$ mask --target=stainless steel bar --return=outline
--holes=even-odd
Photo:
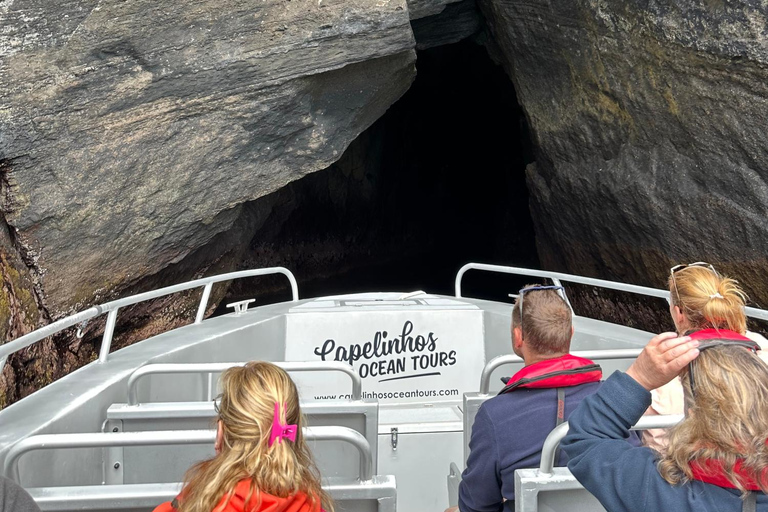
[[[0,346],[0,359],[5,359],[10,355],[31,345],[45,338],[81,322],[103,314],[105,311],[100,305],[86,310],[44,326],[15,340],[11,341]]]
[[[100,433],[50,434],[27,437],[15,444],[8,452],[3,465],[3,475],[19,483],[18,463],[21,456],[32,451],[47,449],[60,449],[171,445],[204,444],[215,442],[216,430],[182,430],[180,431],[164,431]],[[339,441],[346,442],[356,447],[360,455],[360,472],[359,476],[362,481],[370,481],[373,476],[373,469],[371,448],[367,440],[357,431],[344,427],[322,426],[324,427],[307,427],[303,430],[306,441]]]
[[[0,345],[0,361],[12,354],[48,337],[76,324],[114,310],[151,299],[215,283],[249,277],[274,274],[278,273],[286,276],[291,286],[292,299],[293,303],[299,300],[298,287],[295,277],[288,269],[281,267],[270,267],[270,268],[247,270],[203,278],[120,299],[96,306],[52,323],[10,342]]]
[[[667,299],[669,295],[668,291],[635,285],[579,276],[569,274],[532,269],[475,263],[468,263],[461,268],[457,274],[455,282],[455,287],[456,297],[462,297],[461,292],[461,281],[464,274],[469,270],[478,270],[527,276],[546,278],[604,288]]]
[[[569,426],[568,422],[564,422],[552,430],[545,440],[542,450],[539,472],[544,475],[550,475],[553,473],[554,459],[560,443],[568,432]],[[668,428],[676,425],[685,417],[682,415],[658,415],[654,416],[643,416],[631,430],[644,430],[652,428]]]
[[[109,311],[106,323],[99,356],[99,362],[102,363],[107,362],[109,354],[116,324],[119,307]]]
[[[128,405],[138,405],[138,397],[137,384],[140,379],[148,375],[159,374],[185,374],[221,372],[231,367],[245,365],[247,362],[230,362],[226,363],[193,363],[151,364],[141,367],[132,373],[128,380]],[[289,372],[296,371],[333,371],[345,373],[352,381],[352,394],[353,400],[360,400],[362,395],[362,380],[350,365],[341,362],[329,361],[327,362],[277,362],[273,363]]]
[[[18,462],[21,456],[31,451],[46,449],[90,448],[111,447],[204,444],[214,442],[216,433],[214,430],[192,430],[188,431],[162,431],[142,432],[51,434],[31,436],[18,442],[9,450],[3,465],[3,475],[19,483]]]
[[[214,283],[209,283],[205,285],[199,306],[196,314],[195,323],[198,324],[203,321],[212,289]]]
[[[630,359],[637,358],[642,349],[612,349],[600,350],[578,351],[571,352],[572,355],[593,360],[624,359]],[[491,375],[498,367],[508,364],[522,363],[523,359],[519,356],[510,354],[497,357],[486,363],[481,374],[479,393],[486,395],[489,393]]]
[[[360,480],[366,482],[372,480],[374,468],[373,468],[371,447],[365,437],[358,431],[345,427],[339,427],[323,426],[321,427],[306,427],[305,432],[305,439],[309,441],[328,441],[333,440],[346,442],[354,446],[358,451],[360,455],[360,467],[359,476]]]
[[[476,263],[468,263],[458,271],[455,281],[455,296],[458,298],[462,297],[461,282],[464,274],[470,270],[478,270],[552,279],[555,282],[564,281],[637,294],[661,298],[669,301],[669,292],[664,290],[617,282],[541,270]],[[749,317],[768,321],[768,310],[752,307],[745,307],[745,314]]]

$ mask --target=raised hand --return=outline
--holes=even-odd
[[[658,335],[651,339],[637,359],[625,373],[630,376],[646,389],[650,390],[658,388],[669,382],[675,377],[693,360],[698,356],[699,352],[698,348],[699,342],[691,339],[687,336],[679,337],[675,333],[667,332]]]

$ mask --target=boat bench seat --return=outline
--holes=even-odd
[[[174,499],[181,488],[181,483],[153,483],[145,484],[82,486],[35,488],[27,489],[42,511],[61,512],[77,511],[150,512],[159,504]],[[394,476],[382,476],[376,475],[369,481],[334,477],[324,480],[323,489],[331,495],[335,502],[337,512],[396,512],[396,485]]]
[[[315,427],[304,428],[304,435],[308,442],[322,442],[337,441],[345,444],[359,453],[359,461],[351,477],[323,476],[323,485],[341,505],[338,510],[394,512],[396,505],[396,485],[394,475],[375,475],[370,444],[359,432],[345,427]],[[172,446],[187,448],[199,445],[211,445],[215,437],[215,430],[179,430],[173,431],[161,431],[60,434],[39,435],[26,438],[13,447],[4,461],[2,474],[19,482],[19,465],[30,452],[58,449],[77,449],[102,448],[106,457],[114,456],[119,451],[138,446],[157,449]],[[81,510],[117,510],[127,512],[149,511],[159,503],[174,498],[181,487],[178,481],[171,482],[151,481],[138,483],[112,483],[90,485],[47,487],[35,487],[28,489],[44,510],[58,511]],[[113,459],[107,458],[103,460],[105,467],[123,468],[123,462],[113,464]],[[152,466],[145,461],[141,461],[146,469]]]
[[[112,453],[105,455],[107,459],[121,462],[121,467],[115,470],[112,463],[105,466],[105,482],[109,484],[129,483],[170,482],[180,481],[188,466],[213,455],[213,446],[167,446],[155,447],[139,446],[111,449]],[[209,402],[178,402],[148,403],[136,405],[114,404],[108,408],[106,420],[103,427],[103,432],[135,432],[177,430],[200,430],[213,428],[216,416],[213,403]],[[375,400],[341,400],[337,401],[309,402],[301,405],[309,426],[343,426],[358,432],[369,442],[374,467],[377,468],[379,403]],[[348,477],[356,475],[360,456],[354,448],[340,441],[310,443],[319,471],[325,476]]]

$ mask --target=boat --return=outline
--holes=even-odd
[[[270,360],[286,368],[299,386],[303,411],[308,419],[307,435],[325,482],[340,511],[442,511],[456,502],[457,484],[467,456],[472,422],[480,404],[503,386],[500,378],[521,368],[522,360],[511,354],[509,327],[512,304],[463,296],[462,281],[467,272],[492,272],[545,280],[565,287],[575,284],[667,299],[668,291],[543,270],[468,263],[456,275],[454,297],[418,292],[375,292],[300,299],[296,278],[282,267],[248,270],[199,279],[95,306],[0,346],[0,371],[10,355],[52,335],[106,314],[106,326],[98,359],[0,411],[0,467],[3,475],[23,484],[43,510],[147,511],[178,494],[184,472],[192,463],[212,455],[218,373],[229,367],[253,360]],[[566,422],[552,433],[545,444],[541,467],[516,472],[516,510],[603,510],[565,468],[553,468],[554,451],[568,427]],[[192,323],[111,352],[111,342],[120,311],[134,304],[197,288],[203,293]],[[600,361],[604,374],[627,368],[653,334],[630,327],[575,315],[572,353]],[[290,282],[292,300],[251,308],[252,299],[231,304],[231,313],[204,319],[213,285],[220,282],[280,273]],[[644,418],[638,428],[673,425],[680,417]],[[768,311],[747,307],[748,316],[768,321]]]

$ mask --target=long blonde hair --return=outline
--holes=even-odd
[[[712,328],[721,329],[728,329],[742,334],[746,333],[746,318],[744,307],[747,299],[746,295],[740,288],[735,280],[719,275],[707,267],[689,266],[670,275],[669,286],[672,304],[679,307],[689,324],[689,328],[698,329]]]
[[[666,481],[673,485],[691,480],[693,476],[691,464],[694,460],[712,460],[720,462],[729,481],[745,493],[745,482],[732,470],[737,461],[741,460],[743,472],[752,476],[763,492],[768,492],[768,447],[766,443],[768,436],[768,366],[755,354],[741,347],[720,346],[704,350],[693,363],[695,367],[695,398],[692,394],[688,370],[684,371],[681,377],[684,387],[686,402],[689,406],[685,419],[669,432],[669,443],[666,453],[661,455],[658,465],[659,472]]]
[[[303,491],[314,504],[320,499],[321,506],[331,512],[333,505],[328,495],[322,490],[318,473],[302,433],[305,422],[300,410],[298,394],[295,384],[284,370],[268,362],[250,362],[244,366],[227,369],[221,376],[222,395],[218,410],[223,432],[221,451],[215,457],[197,464],[188,471],[179,500],[179,512],[212,512],[222,498],[231,499],[240,480],[251,479],[251,485],[246,504],[253,499],[260,505],[261,492],[284,498]],[[269,441],[276,403],[286,405],[280,409],[282,423],[298,425],[295,443],[283,439],[269,446]]]

